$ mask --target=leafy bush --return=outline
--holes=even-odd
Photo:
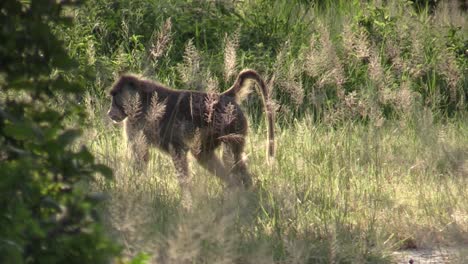
[[[76,72],[76,63],[68,56],[63,44],[51,31],[51,24],[70,25],[71,19],[62,15],[67,5],[54,1],[26,1],[5,0],[0,7],[0,43],[0,136],[0,252],[0,263],[108,263],[110,257],[119,252],[118,247],[105,237],[100,225],[96,220],[96,206],[99,196],[87,194],[86,183],[98,172],[109,177],[113,173],[106,166],[97,164],[89,151],[84,147],[77,148],[75,142],[81,130],[67,128],[64,124],[65,119],[75,115],[77,122],[83,121],[80,109],[77,103],[77,98],[83,91],[82,84],[67,77]],[[54,109],[58,102],[66,102],[61,109]]]

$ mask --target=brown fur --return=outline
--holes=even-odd
[[[108,114],[112,120],[119,122],[125,120],[125,127],[130,143],[139,132],[143,136],[145,144],[137,144],[133,152],[143,153],[138,155],[138,159],[148,162],[148,149],[149,145],[156,147],[169,154],[172,158],[182,187],[188,184],[189,178],[187,154],[190,151],[202,166],[231,185],[243,184],[248,187],[253,183],[242,156],[248,128],[247,120],[239,105],[242,99],[240,96],[246,87],[246,80],[253,80],[259,85],[266,111],[268,124],[268,154],[271,158],[274,153],[274,134],[273,113],[268,104],[269,99],[267,89],[262,78],[254,70],[244,70],[238,76],[232,87],[223,93],[219,94],[182,90],[173,90],[151,81],[143,79],[133,75],[123,75],[116,81],[111,90],[112,104]],[[223,164],[216,156],[214,150],[222,144],[230,152],[233,163],[231,167],[227,165],[227,158]],[[128,98],[138,98],[132,101]],[[133,105],[128,106],[129,100]],[[147,115],[154,115],[151,119]]]

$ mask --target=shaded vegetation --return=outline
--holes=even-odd
[[[28,3],[6,0],[0,6],[0,40],[1,44],[0,53],[0,173],[0,263],[108,263],[110,258],[119,252],[118,247],[105,236],[101,227],[96,220],[96,204],[99,197],[90,195],[83,184],[88,180],[92,180],[97,172],[109,177],[112,173],[109,168],[96,162],[91,154],[85,147],[77,148],[73,145],[80,133],[79,129],[70,129],[65,126],[65,119],[75,116],[78,122],[82,119],[76,104],[76,95],[83,91],[81,83],[68,79],[62,72],[74,71],[77,64],[69,57],[61,42],[51,30],[51,23],[58,25],[70,25],[72,19],[62,16],[64,5],[48,1],[35,1]],[[54,106],[58,99],[67,103],[58,111]]]

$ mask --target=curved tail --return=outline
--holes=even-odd
[[[241,103],[244,98],[248,95],[250,91],[248,83],[249,80],[254,80],[257,84],[259,86],[265,111],[268,130],[268,140],[267,145],[268,157],[270,158],[274,157],[275,148],[274,135],[274,111],[273,106],[270,100],[268,91],[265,83],[262,77],[255,71],[250,69],[247,69],[240,72],[233,86],[226,91],[221,94],[227,96],[234,97],[237,102]]]

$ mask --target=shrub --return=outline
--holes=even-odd
[[[112,172],[106,167],[95,162],[93,157],[85,147],[78,148],[74,142],[80,134],[80,130],[67,128],[64,122],[67,117],[75,115],[78,121],[83,120],[76,98],[83,90],[81,84],[66,77],[65,73],[73,74],[77,65],[67,54],[62,44],[52,32],[52,24],[69,25],[71,20],[63,15],[67,1],[26,1],[6,0],[1,3],[0,22],[2,26],[0,30],[0,122],[0,227],[0,263],[107,263],[110,257],[118,253],[118,248],[104,235],[95,211],[98,196],[89,195],[86,190],[86,181],[92,179],[97,172],[110,177]],[[63,109],[53,109],[60,101],[65,102]]]

